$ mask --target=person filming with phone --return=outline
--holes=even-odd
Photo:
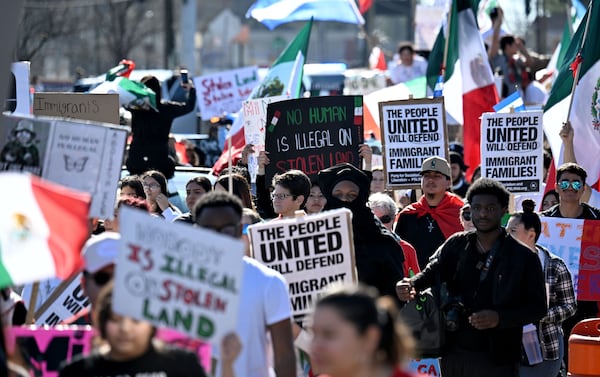
[[[146,76],[141,79],[142,83],[155,92],[156,98],[156,109],[127,108],[132,113],[131,124],[132,139],[126,164],[128,171],[132,174],[141,174],[148,170],[157,170],[164,174],[167,179],[173,178],[176,162],[169,154],[169,136],[173,120],[194,110],[196,103],[196,91],[186,69],[180,70],[181,86],[188,94],[185,102],[179,102],[162,100],[162,89],[160,81],[155,76]]]

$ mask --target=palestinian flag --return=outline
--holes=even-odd
[[[478,0],[457,0],[452,2],[450,20],[449,25],[441,28],[430,55],[427,73],[427,85],[433,91],[436,87],[443,63],[444,48],[446,41],[444,29],[448,28],[448,52],[443,83],[443,95],[447,112],[463,126],[464,162],[469,166],[468,175],[470,177],[474,168],[480,164],[480,115],[485,112],[493,112],[493,107],[498,101],[498,96],[491,69],[489,65],[485,48],[479,32],[475,17],[478,6]]]
[[[115,93],[119,94],[119,102],[121,106],[132,108],[150,108],[156,110],[156,96],[153,90],[147,87],[142,83],[130,80],[128,78],[117,76],[111,81],[105,81],[89,92],[92,93],[99,93],[103,94],[110,93]]]
[[[288,95],[291,99],[300,97],[300,92],[303,73],[303,68],[307,53],[312,25],[312,19],[304,26],[296,37],[291,42],[272,65],[267,74],[260,84],[255,88],[249,96],[248,100],[275,96]],[[245,143],[243,115],[241,111],[234,122],[227,137],[231,139],[232,149],[231,154],[234,163],[240,156]],[[229,149],[227,140],[222,154],[215,163],[212,170],[213,174],[217,174],[228,165]]]
[[[562,141],[559,136],[559,131],[566,120],[570,102],[573,95],[573,104],[569,119],[574,130],[574,149],[577,161],[588,173],[588,185],[596,186],[600,177],[600,161],[594,152],[600,150],[600,45],[597,40],[600,30],[600,4],[592,0],[584,17],[573,37],[568,48],[557,78],[552,88],[544,110],[544,130],[550,145],[557,167],[562,163]],[[579,69],[579,80],[572,95],[575,69]]]
[[[91,198],[88,194],[75,191],[41,179],[32,175],[16,173],[0,173],[0,185],[4,188],[1,202],[2,212],[0,216],[0,287],[6,287],[14,284],[18,285],[54,277],[65,279],[82,267],[81,249],[89,235],[88,217]]]

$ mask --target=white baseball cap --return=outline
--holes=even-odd
[[[91,237],[85,244],[82,251],[85,264],[84,269],[90,273],[94,273],[116,262],[117,257],[120,245],[120,234],[115,232],[104,232],[99,235]]]

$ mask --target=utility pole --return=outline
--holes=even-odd
[[[175,44],[174,32],[173,27],[173,0],[164,0],[164,18],[165,26],[164,55],[163,68],[167,69],[172,68],[171,66],[173,63]]]
[[[187,68],[191,76],[192,77],[199,73],[195,69],[195,43],[196,21],[196,6],[197,8],[196,0],[182,0],[182,4],[180,20],[180,29],[181,41],[179,55],[179,63]]]

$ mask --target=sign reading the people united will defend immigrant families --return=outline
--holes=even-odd
[[[276,174],[285,172],[291,169],[301,170],[311,178],[316,178],[319,171],[343,162],[349,163],[357,167],[361,168],[358,150],[364,139],[363,128],[363,105],[362,96],[331,96],[329,97],[314,97],[275,102],[268,105],[265,141],[265,149],[269,154],[270,164],[266,166],[266,176],[267,182],[271,182],[272,177]]]
[[[510,191],[514,193],[535,193],[539,192],[543,176],[543,138],[542,119],[543,113],[539,111],[526,111],[514,113],[483,113],[481,121],[481,176],[499,181]]]
[[[223,336],[236,328],[242,277],[244,244],[239,240],[212,231],[178,223],[167,223],[136,209],[124,207],[120,209],[121,247],[116,266],[115,277],[114,306],[115,312],[150,322],[159,327],[166,327],[186,334],[191,337],[220,342]]]
[[[399,101],[379,102],[380,122],[384,158],[383,159],[386,175],[386,186],[390,188],[419,188],[421,181],[420,169],[424,160],[433,156],[437,156],[447,159],[448,149],[444,103],[442,97],[431,99],[412,99]]]
[[[253,258],[284,275],[288,283],[293,314],[297,318],[309,313],[319,294],[329,284],[335,282],[356,282],[356,275],[350,211],[345,208],[316,214],[252,225],[249,229]]]

